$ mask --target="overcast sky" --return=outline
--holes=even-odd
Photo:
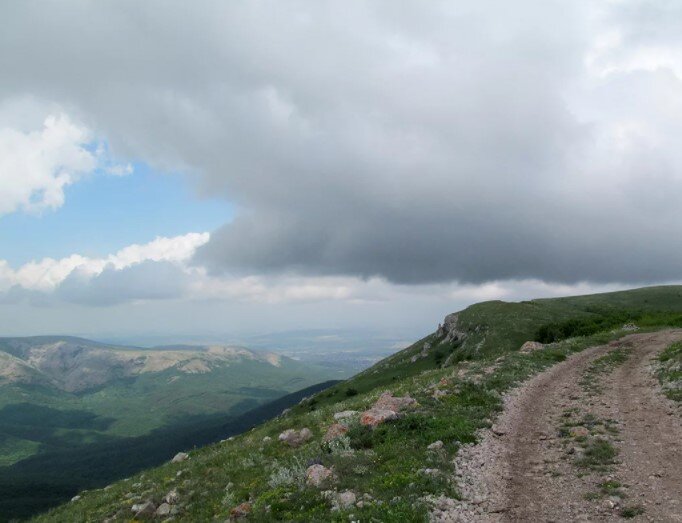
[[[416,336],[430,331],[446,313],[484,299],[517,299],[609,290],[682,280],[682,146],[682,3],[634,0],[586,1],[260,1],[242,2],[9,0],[0,5],[0,333],[223,334],[305,328],[379,328]]]

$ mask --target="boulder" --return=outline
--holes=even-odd
[[[435,389],[432,395],[433,398],[435,399],[439,399],[448,395],[448,393],[447,392],[440,389]]]
[[[521,346],[520,351],[521,353],[525,353],[525,354],[533,352],[538,350],[542,350],[545,346],[541,343],[534,341],[527,341]]]
[[[231,519],[239,519],[247,517],[251,513],[252,509],[251,504],[247,502],[245,502],[238,505],[231,509],[230,514]]]
[[[394,420],[398,418],[398,413],[392,410],[372,408],[361,415],[360,423],[367,426],[374,427],[380,424],[390,420]]]
[[[156,510],[155,514],[162,517],[170,515],[171,511],[171,505],[167,503],[162,503]]]
[[[358,412],[353,410],[345,410],[347,411],[342,411],[334,414],[334,419],[338,421],[346,419],[351,418],[357,414],[358,414]]]
[[[179,463],[185,461],[189,459],[189,455],[187,453],[183,452],[179,452],[172,458],[171,463]]]
[[[332,470],[319,464],[314,464],[309,467],[306,471],[306,483],[311,486],[316,487],[320,487],[333,479],[333,474]]]
[[[323,438],[323,442],[328,442],[333,440],[342,436],[348,432],[348,428],[346,425],[338,423],[333,423],[329,428]]]
[[[409,396],[399,397],[395,397],[389,392],[385,392],[378,399],[373,408],[380,409],[391,410],[397,412],[411,406],[416,405],[417,401]]]
[[[168,492],[164,498],[165,502],[171,505],[173,505],[177,503],[179,499],[179,495],[177,489],[172,489],[172,490]]]
[[[155,514],[156,510],[156,506],[151,501],[147,501],[142,503],[132,505],[131,510],[136,516],[150,516]]]
[[[350,491],[345,491],[337,494],[336,499],[339,508],[344,509],[354,506],[357,500],[355,492]]]
[[[312,438],[312,432],[308,428],[304,428],[299,431],[292,429],[288,429],[281,433],[278,437],[279,441],[291,447],[295,448],[299,446],[307,441]]]
[[[443,448],[444,447],[444,443],[440,440],[439,440],[427,446],[427,450],[439,450]]]

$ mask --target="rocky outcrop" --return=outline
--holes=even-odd
[[[312,432],[308,428],[304,428],[299,431],[292,429],[288,429],[281,433],[278,438],[279,441],[293,448],[299,447],[301,445],[312,438]]]
[[[409,396],[399,397],[394,396],[389,392],[383,393],[370,409],[362,413],[360,421],[363,425],[374,427],[387,421],[399,418],[399,412],[405,409],[416,405],[418,402]]]
[[[442,342],[446,342],[451,343],[459,341],[463,341],[466,337],[467,333],[459,328],[458,329],[459,317],[459,313],[453,313],[446,316],[443,323],[439,325],[436,333],[437,337],[442,338]]]

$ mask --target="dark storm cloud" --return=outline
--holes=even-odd
[[[675,138],[681,132],[682,100],[679,72],[669,66],[646,67],[628,62],[644,45],[663,46],[679,57],[680,49],[674,35],[652,37],[662,20],[680,16],[678,11],[662,18],[650,4],[537,1],[513,2],[252,2],[248,3],[114,2],[52,4],[25,2],[3,5],[0,25],[0,98],[30,95],[62,104],[107,137],[115,153],[195,175],[202,193],[223,195],[240,209],[235,220],[216,231],[195,258],[214,272],[378,275],[403,284],[453,280],[472,282],[509,278],[538,278],[550,281],[643,282],[682,277],[682,243],[670,240],[682,220],[682,161]],[[611,48],[602,43],[614,31],[622,36]]]

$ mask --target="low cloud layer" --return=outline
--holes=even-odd
[[[340,2],[183,3],[166,1],[74,3],[70,7],[26,1],[0,8],[0,97],[10,100],[28,94],[56,104],[107,138],[118,157],[140,158],[158,168],[183,171],[196,178],[200,192],[222,195],[237,206],[236,219],[216,231],[196,253],[194,264],[216,278],[285,277],[376,279],[411,285],[456,281],[467,283],[528,279],[572,284],[579,281],[640,283],[680,279],[682,275],[682,244],[674,239],[682,219],[682,153],[676,138],[682,133],[682,41],[676,28],[682,24],[682,11],[671,3],[632,0],[618,2],[498,1],[369,3],[344,0]]]

